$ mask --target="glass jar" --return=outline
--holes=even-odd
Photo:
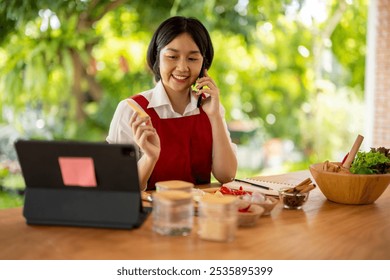
[[[156,190],[157,192],[170,191],[174,191],[172,190],[179,191],[183,191],[191,193],[193,188],[194,188],[194,184],[189,182],[177,180],[172,180],[168,181],[164,181],[156,182],[155,187],[156,185]]]
[[[291,192],[287,191],[290,189],[283,189],[279,190],[279,197],[280,199],[283,203],[283,207],[286,209],[302,209],[302,207],[305,203],[307,200],[309,196],[309,192],[302,193],[298,192]]]
[[[199,202],[199,229],[198,234],[200,238],[205,240],[227,242],[231,241],[234,239],[237,227],[238,209],[237,197],[229,196],[218,197],[209,195],[203,197]]]
[[[192,195],[189,193],[181,191],[166,191],[153,194],[153,209],[152,213],[153,219],[153,230],[161,235],[178,236],[185,236],[190,234],[193,226],[193,214],[194,208],[192,200]]]

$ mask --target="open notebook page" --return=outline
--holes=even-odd
[[[280,175],[260,176],[249,178],[242,179],[240,182],[234,181],[224,184],[225,186],[237,189],[241,186],[246,190],[251,191],[257,191],[262,193],[266,195],[278,196],[278,190],[285,188],[290,188],[295,186],[307,178],[308,178],[308,173],[305,169],[305,171],[301,171],[284,174]],[[254,186],[253,184],[258,184],[270,188],[269,190],[259,187]]]

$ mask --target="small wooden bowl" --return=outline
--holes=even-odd
[[[328,200],[338,203],[347,204],[370,204],[376,201],[383,193],[390,183],[390,174],[356,174],[328,172],[323,170],[323,163],[318,163],[310,166],[310,171],[319,188]]]
[[[266,201],[259,203],[252,203],[261,206],[263,209],[264,207],[264,213],[261,215],[264,216],[270,215],[271,212],[274,208],[279,202],[278,198],[268,197],[267,196]]]
[[[248,212],[239,212],[238,215],[238,226],[243,227],[248,227],[256,225],[258,221],[260,216],[263,214],[264,210],[264,208],[258,205],[252,204],[250,207]]]

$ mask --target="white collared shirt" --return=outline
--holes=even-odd
[[[170,101],[162,83],[161,80],[156,84],[155,88],[139,93],[149,101],[148,108],[153,108],[161,119],[177,118],[199,114],[200,112],[198,107],[197,109],[197,98],[191,94],[190,102],[185,109],[183,115],[176,112],[173,109]],[[135,102],[133,99],[126,99],[119,102],[110,125],[109,132],[106,141],[111,144],[115,143],[126,144],[130,143],[134,145],[133,134],[129,122],[131,117],[134,112],[132,108],[127,104],[127,100],[131,102]],[[221,104],[220,113],[223,119],[225,129],[228,135],[230,136],[225,119],[224,120],[225,110]],[[236,144],[231,143],[233,149],[236,153]]]

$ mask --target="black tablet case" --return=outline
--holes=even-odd
[[[28,224],[80,226],[130,229],[140,227],[150,211],[143,208],[140,194],[135,147],[130,145],[67,141],[48,141],[18,140],[15,145],[26,186],[23,214]],[[96,177],[97,187],[66,186],[63,181],[58,161],[58,157],[87,157],[93,159]]]

